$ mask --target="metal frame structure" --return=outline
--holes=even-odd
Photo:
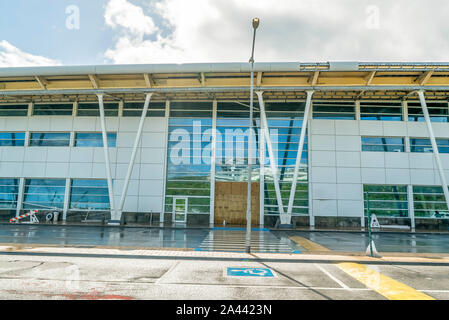
[[[276,195],[282,222],[290,223],[292,208],[292,197],[295,191],[296,179],[293,180],[287,212],[284,212],[277,173],[265,110],[264,100],[295,101],[306,98],[311,109],[312,102],[311,91],[315,100],[354,100],[356,105],[356,120],[360,120],[359,100],[403,100],[403,112],[407,115],[407,102],[417,93],[420,101],[446,201],[449,208],[449,193],[443,167],[440,158],[427,108],[426,99],[445,101],[449,100],[449,63],[416,63],[334,62],[312,63],[287,62],[283,63],[254,63],[253,67],[247,63],[191,64],[173,65],[129,65],[13,68],[0,68],[0,103],[15,103],[28,104],[28,116],[32,114],[34,102],[74,102],[74,116],[79,102],[98,102],[99,108],[112,223],[119,224],[140,138],[150,97],[166,101],[166,116],[168,121],[170,101],[187,100],[212,100],[215,120],[217,100],[229,101],[250,100],[252,96],[248,89],[252,82],[251,71],[257,73],[257,82],[254,88],[259,101],[261,117],[259,140],[260,182],[260,221],[263,226],[264,209],[265,146],[268,147],[271,169],[275,182]],[[131,157],[119,206],[115,207],[104,111],[104,100],[120,100],[121,104],[130,98],[140,99],[145,95],[145,102]],[[311,115],[306,102],[306,107],[301,135],[302,142],[298,151],[294,173],[298,173],[307,125]],[[214,170],[211,168],[211,209],[210,224],[213,225]],[[214,167],[216,128],[213,127],[213,154],[210,164]],[[19,195],[23,194],[24,184],[21,177]],[[163,207],[162,218],[165,211],[165,187],[162,201]],[[415,223],[412,209],[410,215],[413,229]],[[409,206],[413,203],[409,192]],[[313,204],[309,200],[309,213]],[[64,217],[68,208],[64,207]]]

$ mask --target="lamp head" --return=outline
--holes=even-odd
[[[254,18],[252,21],[252,25],[254,29],[257,29],[259,25],[260,20],[258,19],[260,18]]]

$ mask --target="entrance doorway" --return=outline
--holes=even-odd
[[[186,223],[187,213],[188,202],[188,198],[186,197],[174,197],[173,200],[173,222],[176,223]]]
[[[223,225],[223,221],[225,221],[227,225],[246,225],[247,192],[247,182],[215,182],[214,220],[214,225]],[[259,182],[252,182],[251,187],[251,224],[257,226],[260,222],[259,216],[260,214],[259,209],[260,205],[259,200],[260,199]]]

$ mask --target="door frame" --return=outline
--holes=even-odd
[[[177,197],[173,197],[173,201],[172,216],[172,222],[175,223],[186,223],[187,217],[188,199],[188,197],[182,196],[175,196]],[[178,200],[178,199],[183,200],[185,200],[184,221],[177,221],[176,218],[176,200]]]

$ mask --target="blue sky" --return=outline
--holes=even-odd
[[[120,63],[163,63],[248,61],[252,37],[251,18],[258,16],[261,20],[256,41],[256,61],[299,61],[314,62],[342,60],[373,61],[448,61],[449,43],[449,4],[446,0],[237,0],[11,0],[0,1],[0,66],[105,64]],[[74,6],[79,12],[79,29],[70,29],[65,25],[72,15],[65,12],[69,6]]]
[[[113,44],[112,38],[114,34],[113,30],[105,25],[103,16],[106,0],[14,0],[14,1],[0,1],[0,11],[2,15],[0,22],[0,40],[6,40],[23,51],[57,60],[70,64],[99,64],[104,63],[104,51]],[[80,28],[70,30],[66,28],[66,20],[68,16],[65,11],[67,6],[76,4],[80,10]]]

